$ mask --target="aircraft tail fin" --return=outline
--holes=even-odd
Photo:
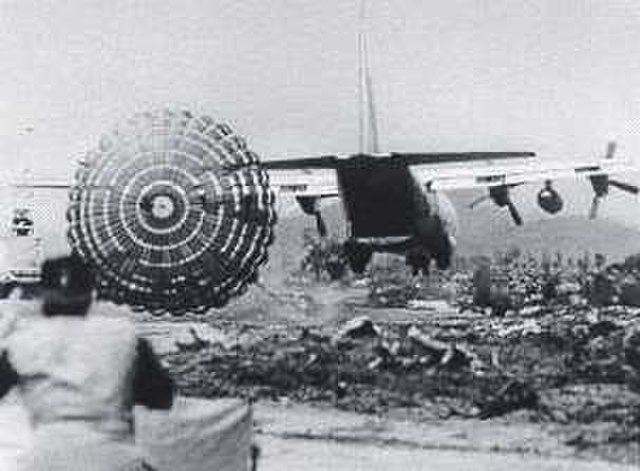
[[[359,16],[358,48],[359,72],[359,149],[360,153],[372,154],[379,153],[378,129],[371,75],[368,61],[366,7],[366,0],[361,0]]]

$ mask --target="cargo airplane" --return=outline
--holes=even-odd
[[[611,174],[638,170],[633,165],[612,159],[615,146],[610,145],[605,159],[593,162],[538,162],[530,152],[380,153],[371,79],[367,58],[366,37],[363,27],[359,32],[360,151],[351,155],[330,155],[282,160],[261,160],[228,124],[185,110],[157,110],[137,114],[101,138],[99,145],[80,160],[72,183],[28,180],[0,185],[21,190],[64,190],[68,196],[66,209],[68,249],[84,258],[96,273],[100,297],[157,314],[205,313],[242,294],[258,277],[258,270],[267,260],[276,222],[274,193],[294,196],[305,213],[315,216],[321,237],[327,234],[319,203],[326,198],[341,197],[348,222],[348,237],[343,250],[353,272],[362,273],[375,252],[401,253],[414,272],[427,272],[434,261],[439,268],[449,267],[456,244],[456,213],[443,191],[458,188],[483,188],[488,192],[483,198],[508,209],[516,225],[523,222],[509,195],[514,187],[539,180],[544,185],[538,194],[538,204],[552,214],[562,210],[562,199],[553,186],[554,179],[573,176],[589,178],[595,194],[591,213],[594,217],[600,201],[612,187],[637,195],[638,187],[611,179]],[[15,221],[14,239],[24,239],[32,231],[26,222]],[[360,19],[364,28],[364,7]]]
[[[594,218],[600,201],[612,186],[632,194],[638,194],[638,187],[608,178],[610,174],[638,170],[632,164],[612,160],[616,143],[610,143],[605,158],[595,162],[538,162],[533,152],[381,153],[378,144],[378,133],[371,76],[367,59],[366,32],[362,26],[359,32],[359,152],[351,155],[328,155],[316,157],[273,160],[262,162],[269,173],[271,186],[283,194],[293,195],[305,213],[316,217],[318,232],[323,238],[328,233],[320,209],[320,200],[337,196],[342,199],[348,226],[348,238],[344,245],[344,252],[352,270],[357,273],[363,272],[374,253],[385,252],[405,255],[407,264],[415,271],[427,272],[432,261],[441,269],[449,266],[455,246],[456,214],[450,201],[441,191],[462,188],[485,188],[489,193],[472,203],[471,207],[488,198],[498,206],[507,208],[516,225],[522,224],[522,219],[510,196],[511,189],[522,184],[538,181],[545,182],[536,199],[542,209],[553,214],[562,210],[563,200],[552,184],[554,179],[575,176],[589,179],[595,193],[590,215]],[[365,25],[364,2],[362,2],[360,24]]]

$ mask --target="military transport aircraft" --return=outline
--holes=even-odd
[[[320,200],[331,197],[341,197],[346,211],[349,236],[343,247],[353,272],[362,273],[374,252],[402,253],[414,271],[427,271],[434,260],[439,268],[448,267],[455,247],[456,214],[443,190],[459,188],[483,188],[489,191],[485,199],[508,209],[516,225],[523,222],[509,195],[517,185],[538,181],[544,183],[537,202],[546,212],[557,213],[562,207],[562,199],[553,186],[553,179],[574,176],[589,178],[595,192],[592,214],[612,186],[637,195],[638,187],[610,179],[611,174],[638,170],[633,165],[613,159],[614,145],[610,145],[606,158],[593,162],[539,162],[531,152],[380,153],[365,32],[362,26],[359,32],[360,150],[354,155],[333,155],[287,160],[260,160],[228,124],[184,110],[157,110],[135,115],[104,135],[96,147],[81,158],[72,182],[40,182],[31,177],[5,186],[46,191],[62,189],[68,192],[66,215],[68,248],[83,257],[95,269],[100,297],[156,314],[202,313],[242,294],[257,278],[259,266],[266,262],[276,220],[275,194],[294,195],[304,212],[315,216],[321,236],[327,232],[320,210]],[[365,19],[363,2],[361,26]]]
[[[359,47],[359,114],[360,148],[358,153],[344,156],[333,155],[262,162],[269,172],[271,185],[281,193],[294,195],[304,212],[315,216],[319,234],[324,237],[327,231],[320,209],[320,200],[332,197],[342,197],[348,224],[349,237],[344,246],[346,256],[353,272],[363,273],[374,252],[402,253],[413,270],[427,272],[432,259],[440,269],[449,266],[455,245],[456,220],[454,208],[441,190],[461,188],[488,188],[488,194],[472,203],[471,207],[486,199],[508,209],[515,223],[521,225],[523,221],[510,196],[510,189],[527,182],[544,181],[544,187],[538,194],[538,205],[552,215],[563,208],[562,198],[553,187],[552,179],[574,176],[590,179],[595,194],[590,215],[595,217],[599,202],[612,186],[633,194],[638,194],[638,187],[610,179],[609,174],[638,170],[632,164],[611,161],[615,150],[615,143],[610,143],[604,160],[593,162],[537,162],[533,152],[398,153],[381,153],[378,144],[378,132],[371,75],[369,70],[365,26],[365,2],[361,1]]]
[[[362,273],[374,252],[405,253],[407,263],[413,270],[427,272],[432,259],[440,269],[448,267],[455,247],[456,217],[454,208],[442,190],[469,188],[488,188],[488,194],[470,204],[471,208],[487,198],[500,207],[506,207],[515,223],[520,225],[524,222],[510,196],[510,189],[525,183],[543,181],[545,186],[539,191],[537,200],[540,207],[548,213],[555,214],[563,208],[563,200],[553,185],[553,179],[575,176],[589,179],[594,189],[594,197],[590,217],[595,217],[600,200],[607,195],[611,186],[633,194],[639,194],[638,186],[611,179],[610,174],[638,170],[632,164],[607,160],[580,163],[562,162],[552,164],[533,161],[534,153],[520,152],[491,153],[481,152],[464,153],[395,153],[383,154],[363,153],[341,158],[337,156],[264,162],[270,173],[272,183],[281,193],[294,195],[304,212],[315,216],[319,234],[324,237],[327,233],[319,203],[323,198],[342,197],[348,224],[349,239],[345,242],[345,253],[353,272]]]

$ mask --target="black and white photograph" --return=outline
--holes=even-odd
[[[574,471],[637,470],[640,464],[640,6],[630,0],[181,0],[0,0],[0,470],[5,471],[414,471]]]

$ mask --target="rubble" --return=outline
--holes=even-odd
[[[407,333],[407,337],[411,342],[420,360],[424,364],[436,364],[443,367],[454,369],[467,368],[472,366],[477,367],[481,367],[481,362],[478,357],[467,349],[453,343],[447,343],[430,338],[425,335],[415,326],[411,326]]]
[[[625,369],[627,376],[627,382],[631,389],[640,393],[640,324],[637,324],[630,327],[625,335],[623,342],[625,365]]]
[[[452,306],[447,302],[443,300],[436,300],[414,299],[409,299],[406,306],[410,309],[419,310],[426,311],[424,310],[433,311],[442,311],[452,309]]]
[[[512,380],[507,383],[490,399],[485,402],[482,406],[479,414],[479,418],[485,420],[494,417],[503,415],[523,408],[536,410],[540,408],[540,398],[537,392],[532,388],[530,384],[517,380]]]
[[[338,342],[345,339],[371,338],[378,337],[381,333],[380,328],[375,325],[369,317],[362,316],[353,319],[344,324],[344,326],[338,331],[334,337],[334,342]]]
[[[139,329],[140,334],[151,339],[154,351],[161,355],[181,354],[183,352],[196,352],[215,347],[224,350],[229,350],[247,345],[253,341],[247,332],[243,332],[236,329],[232,331],[219,328],[205,322],[177,322],[173,323],[165,323],[160,327],[154,323],[141,323]]]
[[[369,297],[360,306],[342,305],[330,311],[313,310],[313,316],[304,311],[292,319],[255,323],[249,328],[251,341],[243,341],[248,329],[232,322],[211,328],[190,329],[181,349],[164,354],[163,361],[172,369],[182,394],[211,397],[232,396],[288,402],[319,403],[375,415],[407,410],[419,417],[443,419],[453,416],[491,420],[528,420],[585,426],[608,424],[613,431],[597,440],[579,431],[565,439],[577,447],[601,443],[629,444],[640,432],[640,308],[618,303],[596,306],[590,300],[589,276],[580,282],[581,273],[575,266],[559,276],[555,298],[544,300],[541,291],[545,279],[543,269],[520,268],[509,275],[508,284],[514,306],[497,316],[490,307],[474,306],[470,271],[441,275],[458,293],[452,301],[438,290],[438,283],[395,273],[371,274],[354,282],[360,291],[370,289]],[[299,310],[314,308],[311,301]],[[613,285],[618,294],[620,285],[616,281]],[[614,275],[622,279],[623,271]]]
[[[212,397],[234,396],[328,403],[346,409],[376,413],[398,407],[416,409],[437,417],[453,414],[491,418],[525,409],[538,414],[548,409],[550,420],[563,420],[563,411],[549,399],[548,391],[570,391],[575,384],[608,384],[628,387],[631,374],[640,362],[638,352],[639,334],[634,334],[639,311],[615,306],[595,312],[592,307],[558,306],[551,309],[531,309],[524,318],[513,314],[498,318],[471,311],[463,313],[425,311],[425,319],[409,323],[375,320],[369,316],[358,316],[338,325],[253,325],[249,335],[245,329],[206,327],[185,323],[181,330],[190,334],[179,350],[164,353],[163,360],[173,371],[183,394]],[[237,341],[248,335],[252,341]]]
[[[224,335],[220,330],[216,329],[209,325],[204,323],[191,323],[186,326],[186,330],[183,332],[181,337],[176,339],[176,345],[181,349],[198,349],[207,347],[218,342],[223,344],[226,343],[226,339]]]

